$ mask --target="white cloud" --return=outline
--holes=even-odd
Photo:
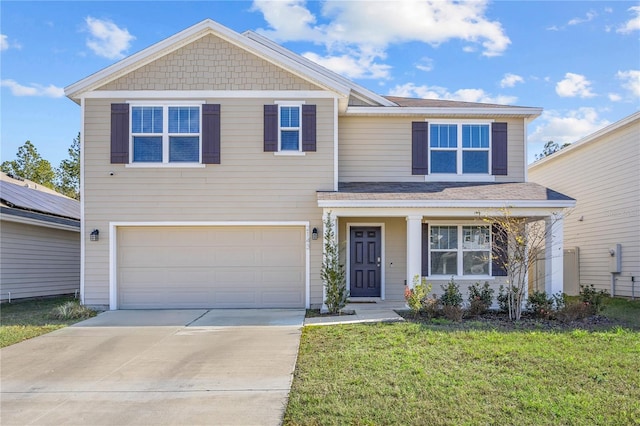
[[[618,71],[616,75],[616,79],[622,80],[622,87],[626,89],[635,97],[640,97],[640,70],[629,70],[625,71]]]
[[[593,108],[587,107],[583,107],[576,110],[572,110],[564,113],[552,110],[546,111],[535,122],[540,122],[530,134],[527,142],[535,144],[543,144],[551,140],[561,145],[565,143],[572,143],[610,124],[608,120],[599,118],[597,111]]]
[[[35,83],[31,83],[27,86],[22,85],[11,79],[5,79],[0,82],[1,87],[8,87],[14,96],[36,96],[56,98],[63,97],[64,95],[64,89],[53,85],[43,86]]]
[[[86,44],[96,55],[110,59],[120,59],[124,57],[126,52],[130,47],[131,42],[136,38],[129,33],[127,29],[122,29],[112,22],[108,20],[102,20],[88,16],[85,20],[87,28],[91,36],[87,39]]]
[[[388,79],[389,77],[391,66],[374,62],[375,57],[361,55],[350,56],[346,54],[338,56],[321,56],[313,52],[307,52],[302,55],[312,61],[344,76],[351,79],[361,78],[384,79]]]
[[[0,35],[0,51],[3,51],[8,49],[9,48],[9,44],[7,35],[1,34]]]
[[[620,33],[627,34],[640,29],[640,6],[635,6],[628,9],[628,11],[636,15],[628,21],[617,29],[617,32]]]
[[[565,78],[556,84],[556,93],[562,97],[575,97],[586,98],[593,97],[596,95],[590,90],[591,82],[583,75],[572,73],[566,73]]]
[[[271,1],[266,0],[255,0],[251,9],[262,13],[270,29],[259,29],[258,32],[276,41],[309,41],[324,45],[328,53],[320,58],[325,65],[338,72],[344,68],[347,56],[351,56],[354,65],[371,63],[378,68],[369,74],[357,69],[353,74],[371,77],[384,72],[387,66],[375,62],[384,58],[389,45],[411,42],[420,42],[436,46],[451,40],[466,41],[465,52],[469,47],[482,49],[482,55],[490,57],[501,55],[511,43],[500,23],[485,17],[488,1],[484,0],[470,2],[410,0],[394,2],[372,1],[368,2],[329,0],[322,3],[321,14],[326,23],[318,24],[318,19],[306,6],[306,1],[300,0]]]
[[[576,25],[592,21],[596,16],[597,18],[597,13],[593,11],[589,11],[584,18],[575,18],[571,19],[568,23],[568,25]]]
[[[434,67],[433,64],[433,59],[432,59],[428,57],[424,57],[420,59],[420,62],[415,65],[417,69],[427,72],[432,71]]]
[[[500,83],[500,86],[503,88],[509,87],[513,87],[518,83],[524,83],[524,79],[520,76],[515,74],[510,73],[506,73]]]
[[[428,99],[441,99],[483,103],[489,103],[507,105],[517,103],[517,97],[500,95],[494,96],[487,93],[482,89],[461,89],[451,92],[446,88],[438,86],[425,86],[427,85],[417,86],[411,82],[403,85],[399,85],[393,88],[389,91],[389,95],[394,96],[419,98]]]
[[[622,96],[620,94],[614,93],[610,93],[609,92],[608,97],[611,102],[618,102],[622,100]]]

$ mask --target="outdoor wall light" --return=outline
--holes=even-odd
[[[90,234],[90,241],[99,241],[99,231],[98,229],[94,229]]]
[[[318,229],[314,227],[312,231],[312,240],[317,240],[318,238]]]

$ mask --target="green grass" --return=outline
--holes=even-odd
[[[627,425],[640,423],[640,332],[618,327],[603,331],[570,330],[562,332],[525,331],[465,330],[407,322],[408,323],[342,325],[304,328],[293,385],[285,415],[285,425],[469,425],[496,424],[551,425]]]
[[[67,326],[82,320],[80,319],[55,319],[52,314],[55,308],[74,300],[73,297],[65,296],[61,297],[41,298],[31,300],[21,301],[17,301],[0,305],[0,347],[5,347]]]
[[[603,299],[604,310],[601,314],[609,319],[619,321],[630,326],[640,329],[640,299],[633,300],[620,298],[610,298],[608,297]]]

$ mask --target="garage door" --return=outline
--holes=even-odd
[[[300,308],[305,306],[305,229],[301,227],[270,227],[118,227],[117,265],[118,269],[118,308],[123,309],[180,308]]]

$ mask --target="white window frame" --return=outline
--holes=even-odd
[[[428,146],[429,160],[428,162],[429,174],[425,176],[425,181],[495,181],[495,176],[491,174],[492,167],[491,160],[492,137],[491,130],[491,124],[496,120],[426,120],[429,125],[428,131],[429,139]],[[462,125],[489,125],[489,148],[463,148],[462,143]],[[432,148],[430,139],[431,135],[431,125],[456,125],[457,133],[457,148]],[[463,173],[463,165],[462,163],[464,151],[488,151],[487,173]],[[432,151],[456,151],[456,173],[435,173],[431,171],[431,167]]]
[[[133,133],[133,120],[129,119],[129,162],[126,166],[139,167],[194,167],[204,166],[202,163],[202,105],[206,103],[203,99],[196,101],[173,101],[169,102],[143,101],[128,101],[130,112],[130,117],[133,117],[133,107],[159,107],[163,108],[162,117],[162,133]],[[199,122],[199,133],[169,133],[169,107],[197,107],[199,110],[198,118]],[[173,136],[198,137],[199,153],[197,162],[169,162],[170,138]],[[134,162],[134,136],[149,136],[162,138],[162,162]]]
[[[278,113],[277,117],[278,123],[278,149],[275,155],[306,155],[302,149],[302,107],[305,103],[305,101],[275,101],[274,103],[278,105]],[[299,127],[281,127],[281,111],[283,107],[297,107],[299,116],[298,119]],[[283,150],[281,137],[283,132],[288,130],[298,130],[298,150]]]
[[[463,222],[436,222],[428,224],[428,233],[429,237],[428,246],[429,253],[428,272],[430,278],[448,280],[453,275],[454,279],[463,280],[475,280],[479,279],[486,280],[493,280],[492,262],[491,258],[493,250],[493,242],[492,229],[491,225],[484,224],[480,225],[476,222]],[[456,227],[458,245],[456,249],[440,250],[433,250],[431,247],[431,237],[432,227],[442,227],[440,226]],[[463,249],[463,240],[464,236],[463,229],[466,226],[484,227],[488,228],[489,238],[489,250],[469,249]],[[488,251],[489,255],[488,271],[488,275],[481,274],[471,275],[464,275],[464,253],[472,251]],[[457,252],[456,269],[455,273],[437,274],[432,274],[432,253],[434,252],[453,251]]]

